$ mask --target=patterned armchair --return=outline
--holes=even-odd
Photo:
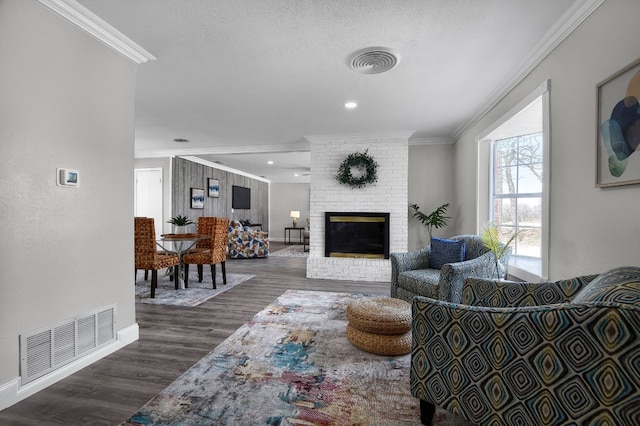
[[[267,231],[258,230],[243,226],[239,221],[232,220],[229,226],[229,240],[228,245],[230,258],[250,258],[267,257],[269,253],[269,243]]]
[[[413,335],[410,379],[412,395],[420,399],[422,423],[430,424],[436,405],[479,425],[548,425],[571,424],[640,425],[640,267],[624,267],[614,269],[598,276],[585,276],[553,283],[519,283],[469,279],[464,284],[463,305],[421,297],[413,299]]]
[[[392,269],[391,278],[391,297],[398,298],[411,302],[414,296],[422,296],[459,303],[461,299],[464,280],[470,277],[493,278],[505,278],[511,252],[510,248],[506,250],[499,263],[499,272],[496,272],[496,264],[494,254],[482,242],[478,235],[461,235],[450,238],[451,240],[464,241],[466,246],[465,260],[460,262],[446,263],[439,269],[430,268],[430,258],[434,256],[430,247],[407,253],[391,253],[390,257]]]

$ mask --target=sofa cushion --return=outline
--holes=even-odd
[[[398,276],[398,287],[403,289],[411,293],[427,297],[434,298],[438,298],[438,284],[440,276],[440,271],[433,269],[421,269],[417,270],[410,270],[402,272]]]
[[[598,276],[585,287],[573,298],[572,303],[605,302],[614,302],[626,304],[640,305],[640,268],[634,267],[622,267],[610,270]]]
[[[436,238],[431,238],[431,248],[429,256],[429,267],[435,269],[440,269],[444,264],[460,262],[465,260],[466,245],[464,241],[460,240],[452,240]]]

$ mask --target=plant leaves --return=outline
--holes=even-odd
[[[449,207],[449,203],[445,203],[429,214],[427,215],[421,212],[420,211],[420,207],[416,204],[411,204],[410,208],[414,210],[413,216],[417,218],[424,226],[426,226],[431,239],[433,228],[438,229],[443,227],[447,225],[448,220],[451,217],[445,216],[447,208]]]
[[[192,221],[186,216],[176,215],[178,216],[173,217],[169,220],[166,222],[177,226],[184,226],[189,225],[195,223]]]

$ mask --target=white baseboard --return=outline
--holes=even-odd
[[[137,323],[136,323],[117,332],[115,341],[100,348],[83,357],[23,386],[20,385],[20,377],[0,385],[0,411],[38,392],[67,377],[110,354],[139,339],[139,328]]]

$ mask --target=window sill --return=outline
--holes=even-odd
[[[525,257],[512,256],[509,263],[508,275],[515,277],[526,282],[540,282],[545,281],[548,279],[542,276],[541,269],[541,260],[533,258]]]

